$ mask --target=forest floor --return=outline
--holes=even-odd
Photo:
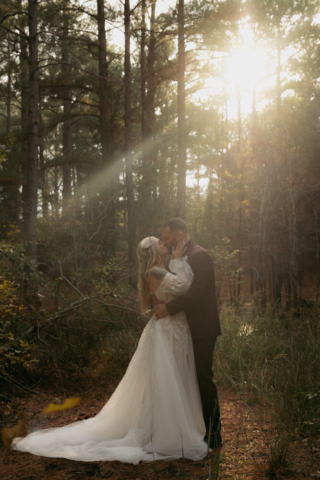
[[[175,461],[160,461],[136,465],[122,464],[118,462],[78,462],[62,459],[37,457],[27,453],[22,453],[0,446],[0,480],[39,480],[110,479],[115,480],[184,479],[188,480],[217,478],[222,479],[261,479],[266,478],[291,479],[320,478],[320,439],[313,439],[312,444],[306,440],[290,441],[285,460],[281,453],[281,446],[269,449],[277,435],[270,410],[267,405],[255,404],[244,397],[220,385],[219,392],[223,430],[224,447],[220,452],[197,462],[182,459]],[[52,413],[45,416],[42,412],[43,408],[52,402],[63,402],[63,394],[57,395],[57,391],[52,385],[50,390],[43,390],[39,396],[17,396],[13,398],[5,413],[11,425],[23,418],[26,422],[21,433],[22,437],[28,432],[39,428],[58,427],[74,421],[85,419],[98,413],[115,388],[115,383],[104,386],[97,380],[98,386],[81,395],[81,403],[72,409]],[[212,458],[220,461],[220,471],[217,477],[212,474]],[[272,476],[267,470],[270,462],[277,467],[276,462],[280,460],[278,472]],[[82,393],[69,388],[66,394],[69,398]]]

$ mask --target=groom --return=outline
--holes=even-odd
[[[213,383],[212,362],[213,352],[217,337],[221,334],[216,298],[214,268],[213,262],[208,252],[194,242],[189,237],[186,223],[181,218],[174,218],[167,221],[163,226],[162,232],[163,242],[169,249],[176,248],[179,242],[183,240],[187,243],[184,255],[188,257],[188,262],[194,274],[194,278],[189,291],[166,304],[162,301],[155,300],[154,308],[158,319],[163,318],[169,314],[174,315],[181,311],[185,312],[192,335],[195,361],[206,430],[205,442],[209,442],[210,448],[218,448],[222,446],[221,434],[220,412],[216,385]]]

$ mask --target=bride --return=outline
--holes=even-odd
[[[144,329],[136,351],[123,378],[112,396],[103,408],[95,417],[58,428],[48,429],[35,432],[24,438],[16,438],[13,443],[13,449],[47,457],[60,457],[80,461],[118,461],[135,464],[139,462],[183,457],[194,460],[199,460],[205,457],[208,452],[208,447],[203,439],[205,431],[193,352],[192,340],[185,314],[182,312],[172,317],[168,316],[160,320],[154,315]],[[167,272],[164,268],[164,261],[168,251],[161,241],[153,237],[147,237],[138,245],[137,252],[139,263],[139,293],[143,312],[150,308],[151,295],[156,294],[158,299],[169,301],[177,295],[187,292],[194,277],[191,269],[182,256],[184,246],[181,242],[173,253],[169,268],[173,273]]]

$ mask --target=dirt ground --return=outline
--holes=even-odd
[[[224,447],[220,453],[212,454],[202,461],[194,462],[183,459],[176,461],[160,461],[149,463],[141,463],[137,466],[115,462],[77,462],[68,460],[37,457],[30,454],[17,452],[0,445],[0,480],[37,480],[110,479],[115,480],[184,479],[189,480],[218,478],[212,473],[220,462],[219,479],[265,479],[270,459],[276,460],[276,455],[270,453],[270,447],[277,433],[271,420],[271,414],[266,405],[253,404],[232,391],[220,386],[219,391],[222,418]],[[35,395],[14,397],[6,411],[9,426],[23,418],[27,421],[20,435],[36,429],[60,426],[90,417],[98,413],[116,386],[100,386],[88,392],[67,392],[67,397],[81,393],[81,403],[70,410],[57,412],[44,416],[41,410],[51,402],[62,402],[64,398],[62,393],[58,398],[48,390]],[[320,439],[313,439],[312,443],[303,439],[289,442],[288,462],[281,461],[282,469],[274,475],[267,478],[291,479],[320,478]]]

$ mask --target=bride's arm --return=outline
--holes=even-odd
[[[165,282],[162,287],[163,293],[168,293],[173,294],[177,296],[176,298],[186,297],[185,296],[189,290],[193,280],[194,275],[191,268],[186,261],[182,258],[183,259],[175,259],[170,262],[170,268],[175,274],[168,272],[165,277]],[[161,300],[154,303],[154,308],[158,319],[166,317],[168,313],[166,306],[162,300]]]
[[[183,258],[175,259],[170,261],[170,268],[171,272],[166,272],[164,283],[162,287],[163,293],[168,293],[176,295],[181,295],[186,293],[189,289],[193,279],[193,274],[191,268]],[[163,281],[164,277],[162,278],[159,284]]]
[[[154,267],[149,270],[148,279],[148,285],[150,293],[154,294],[165,278],[165,282],[162,289],[164,293],[170,293],[176,295],[184,295],[189,289],[193,279],[193,273],[190,267],[183,258],[179,258],[170,261],[170,272],[160,267]]]
[[[180,296],[166,304],[166,309],[171,316],[181,311],[185,311],[189,308],[201,304],[202,299],[209,293],[207,288],[208,282],[212,283],[212,301],[215,302],[214,271],[213,261],[208,253],[203,250],[194,255],[193,260],[194,279],[190,289],[187,294]]]

